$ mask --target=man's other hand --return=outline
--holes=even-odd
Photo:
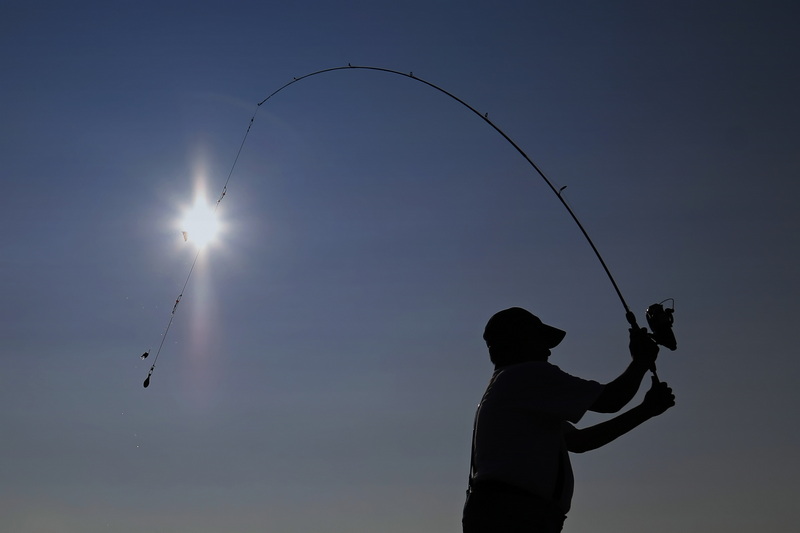
[[[653,417],[660,415],[675,405],[675,397],[672,390],[666,382],[660,382],[653,375],[651,388],[646,394],[642,404],[649,416]]]

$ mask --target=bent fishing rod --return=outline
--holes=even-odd
[[[632,332],[649,335],[656,343],[674,351],[678,347],[672,328],[674,317],[674,300],[669,298],[649,306],[644,314],[652,332],[648,333],[646,328],[639,328],[635,314],[631,311],[605,261],[580,220],[564,198],[562,193],[566,187],[557,188],[540,168],[517,143],[490,119],[488,113],[482,113],[459,97],[437,85],[411,73],[382,67],[355,65],[349,65],[322,69],[294,78],[274,91],[258,103],[255,112],[252,116],[217,203],[216,208],[226,194],[228,185],[254,121],[259,108],[282,91],[302,80],[331,72],[349,70],[376,71],[404,77],[421,83],[449,97],[468,109],[499,133],[530,165],[555,195],[578,227],[600,263],[625,311],[625,316]],[[144,384],[147,388],[162,346],[174,318],[175,312],[194,268],[193,263],[171,315],[154,360]],[[672,301],[672,307],[666,309],[663,304],[667,301]],[[655,364],[650,369],[657,380]],[[142,357],[149,355],[149,350]]]

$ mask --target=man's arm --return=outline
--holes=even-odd
[[[633,360],[622,374],[605,386],[603,391],[594,403],[590,406],[589,410],[602,413],[610,413],[617,412],[625,406],[637,393],[641,382],[647,370],[654,367],[659,349],[657,344],[652,340],[644,328],[639,330],[631,329],[629,348]]]
[[[658,382],[654,376],[651,387],[642,403],[626,412],[607,421],[596,425],[581,429],[576,429],[565,433],[566,448],[571,452],[580,453],[601,447],[633,429],[647,420],[664,412],[675,404],[675,397],[670,387],[664,382]]]

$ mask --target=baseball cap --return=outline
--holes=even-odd
[[[513,343],[533,333],[535,340],[544,347],[549,349],[558,345],[566,335],[565,331],[545,324],[536,316],[521,307],[513,307],[498,312],[492,316],[486,325],[483,337],[488,346]]]

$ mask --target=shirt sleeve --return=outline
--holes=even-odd
[[[577,423],[602,392],[604,385],[592,380],[587,380],[573,376],[563,371],[556,366],[546,362],[541,364],[528,366],[519,377],[526,382],[519,390],[523,391],[523,404],[528,408],[543,415]]]

